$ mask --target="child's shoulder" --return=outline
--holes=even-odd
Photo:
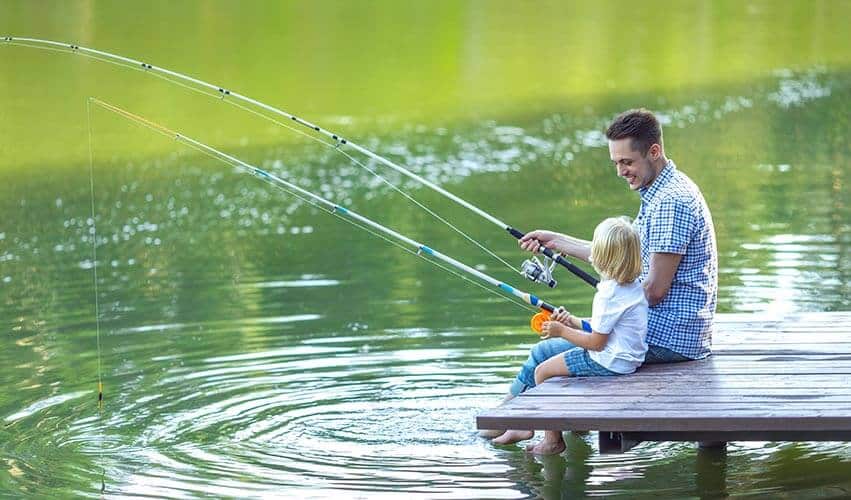
[[[638,281],[630,283],[623,284],[611,279],[604,279],[598,283],[596,297],[602,300],[608,301],[613,300],[620,300],[626,297],[634,296],[639,292],[643,294],[643,289]]]
[[[627,283],[620,283],[612,279],[606,279],[599,284],[602,285],[602,289],[617,293],[628,293],[643,289],[642,284],[639,280],[637,280]],[[598,290],[600,290],[601,286],[598,286]]]
[[[611,279],[612,283],[607,293],[607,297],[630,300],[632,299],[639,300],[644,297],[644,290],[641,282],[637,280],[630,283],[618,283]]]
[[[619,284],[615,280],[609,279],[602,279],[597,285],[597,289],[596,296],[601,297],[609,297],[613,295],[616,291]]]

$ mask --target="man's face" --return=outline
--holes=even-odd
[[[651,164],[651,159],[658,156],[658,151],[659,146],[655,144],[649,150],[647,155],[643,155],[637,150],[632,149],[632,138],[623,138],[625,139],[611,140],[609,142],[610,157],[617,170],[618,175],[626,180],[630,189],[634,191],[651,184],[657,175]]]

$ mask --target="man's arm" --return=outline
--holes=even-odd
[[[652,253],[650,260],[650,267],[647,278],[644,282],[645,295],[651,307],[656,305],[662,301],[668,293],[672,284],[675,275],[683,255],[672,253]]]
[[[541,245],[550,249],[584,261],[589,262],[591,242],[565,234],[542,230],[536,230],[526,234],[524,237],[519,240],[520,247],[525,250],[535,253],[539,252]]]

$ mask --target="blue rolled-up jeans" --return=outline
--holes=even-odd
[[[576,347],[574,344],[562,338],[553,338],[541,341],[531,348],[529,357],[524,363],[515,379],[512,383],[510,389],[511,394],[516,396],[530,388],[536,385],[534,376],[536,367],[544,361],[554,356],[565,352]]]

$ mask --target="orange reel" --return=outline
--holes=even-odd
[[[550,320],[551,314],[549,311],[543,310],[534,315],[531,319],[530,325],[532,330],[541,335],[543,332],[543,323]]]

